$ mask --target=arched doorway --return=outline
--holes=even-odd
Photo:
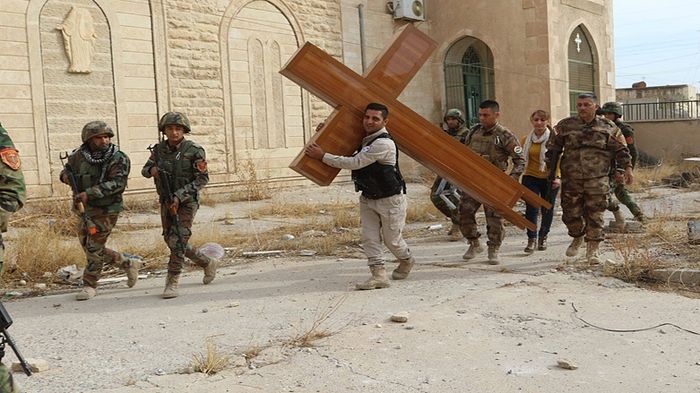
[[[576,108],[575,106],[576,98],[579,94],[590,92],[596,93],[595,77],[596,61],[591,39],[581,24],[574,29],[569,39],[568,48],[570,114],[576,115]]]
[[[491,51],[486,44],[476,38],[467,36],[455,42],[448,51],[444,61],[445,84],[445,109],[454,108],[462,110],[467,118],[468,123],[472,125],[478,123],[478,106],[484,100],[494,98],[494,81],[493,56]]]

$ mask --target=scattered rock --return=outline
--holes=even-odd
[[[207,313],[208,311],[208,309],[207,308],[203,308],[201,312],[203,313]]]
[[[391,316],[390,319],[392,322],[403,323],[407,322],[408,318],[408,314],[406,313],[398,313]]]
[[[565,359],[560,359],[558,360],[557,361],[557,366],[560,368],[570,370],[575,370],[579,367],[569,360]]]
[[[443,228],[443,225],[441,224],[437,224],[435,225],[431,225],[427,227],[428,230],[433,231],[438,230]]]
[[[27,281],[23,279],[19,280],[18,284],[21,286],[25,286],[27,285]]]
[[[467,310],[463,310],[462,309],[455,311],[459,314],[466,314],[467,312]]]
[[[313,250],[300,250],[298,254],[298,255],[303,256],[313,256],[317,254],[317,251]]]
[[[407,330],[411,330],[415,329],[415,327],[411,325],[406,325],[404,328]]]
[[[154,372],[155,375],[161,376],[166,374],[166,372],[161,368],[157,368]]]
[[[239,302],[231,302],[233,303],[229,303],[226,307],[229,308],[233,308],[241,306]]]
[[[375,328],[382,328],[382,325],[378,323],[376,325],[375,323]]]
[[[43,277],[44,278],[51,278],[53,277],[53,273],[49,272],[44,272]]]
[[[44,283],[37,283],[33,286],[37,289],[46,289],[47,285]]]
[[[292,235],[290,234],[285,234],[281,237],[283,241],[284,240],[287,241],[292,240],[296,238]]]
[[[33,373],[43,372],[49,369],[49,364],[46,360],[37,358],[26,358],[26,361],[30,369]],[[14,372],[22,372],[23,370],[21,364],[18,362],[13,362],[10,369]]]

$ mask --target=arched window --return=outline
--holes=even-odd
[[[596,93],[595,78],[595,59],[590,39],[581,25],[575,28],[570,37],[568,44],[569,87],[570,109],[571,115],[576,114],[576,108],[575,106],[576,98],[579,94],[589,92]]]
[[[452,45],[447,53],[444,65],[446,98],[445,109],[456,108],[463,111],[470,125],[476,124],[478,120],[478,106],[484,100],[494,98],[494,85],[493,56],[487,45],[474,37],[463,37]]]

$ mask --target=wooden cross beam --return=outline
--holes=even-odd
[[[318,132],[308,141],[317,143],[327,152],[338,155],[350,156],[360,145],[365,133],[361,126],[365,106],[371,102],[378,102],[386,105],[390,111],[388,130],[402,151],[479,201],[492,207],[508,220],[519,227],[536,230],[535,225],[511,209],[521,197],[532,206],[551,208],[550,204],[454,139],[439,128],[397,100],[398,96],[428,58],[437,45],[433,40],[412,25],[407,25],[366,73],[365,77],[360,76],[334,58],[308,42],[302,46],[280,71],[283,75],[319,97],[336,109]],[[303,149],[289,167],[320,185],[329,185],[340,170],[306,156]]]

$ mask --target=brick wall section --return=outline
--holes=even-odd
[[[0,122],[7,129],[20,152],[25,178],[28,184],[38,184],[39,180],[32,107],[31,90],[29,72],[29,61],[26,31],[26,9],[29,1],[23,0],[1,0],[0,5]]]
[[[195,2],[188,0],[167,0],[166,5],[166,21],[168,53],[168,59],[170,94],[172,98],[172,110],[181,111],[187,113],[192,123],[193,132],[190,138],[206,147],[211,172],[225,170],[225,148],[223,95],[221,73],[221,60],[218,37],[222,11],[218,6],[218,2],[213,0],[202,0]],[[164,58],[157,61],[166,61]]]

